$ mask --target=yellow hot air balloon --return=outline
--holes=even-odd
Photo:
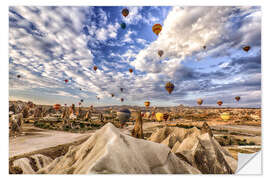
[[[225,121],[228,121],[230,118],[230,114],[227,112],[222,113],[220,114],[221,118]]]
[[[152,31],[157,35],[159,35],[160,31],[161,33],[162,27],[160,24],[155,24],[154,26],[153,24]]]
[[[158,121],[163,121],[163,113],[158,112],[158,113],[155,114],[157,122]]]
[[[150,105],[150,103],[151,102],[148,101],[144,102],[144,105],[147,107],[151,106]]]

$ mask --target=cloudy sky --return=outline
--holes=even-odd
[[[80,99],[84,100],[84,107],[92,104],[96,106],[111,105],[143,105],[144,100],[149,100],[154,106],[196,105],[196,98],[204,99],[204,105],[216,106],[217,100],[222,100],[224,106],[247,107],[260,107],[261,103],[261,9],[256,7],[128,7],[130,13],[126,18],[122,16],[121,12],[124,7],[36,7],[10,6],[9,11],[9,93],[10,99],[30,100],[40,104],[68,103],[78,103]],[[163,86],[169,81],[175,84],[175,88],[170,96]],[[152,31],[152,26],[157,23],[164,27],[158,37]],[[246,52],[241,49],[247,45],[251,46],[250,51]],[[163,57],[158,57],[157,50],[164,50]],[[240,95],[241,99],[237,104],[233,98]],[[120,23],[126,22],[126,29],[122,29]],[[128,72],[131,67],[134,71],[132,74]],[[125,98],[124,102],[120,103],[120,98]],[[98,67],[97,71],[92,70],[94,66]],[[111,93],[115,93],[115,97],[111,97]],[[121,86],[125,91],[120,91]],[[22,78],[17,78],[18,74]],[[98,101],[96,97],[101,97]],[[66,78],[69,82],[65,83]]]

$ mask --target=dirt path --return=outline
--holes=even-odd
[[[9,157],[13,157],[13,156],[22,154],[27,153],[38,150],[59,145],[69,143],[74,141],[79,140],[88,136],[90,137],[93,132],[85,133],[86,134],[74,133],[60,131],[46,130],[38,128],[31,126],[33,127],[26,127],[24,128],[25,132],[25,135],[14,137],[10,137],[9,142]]]

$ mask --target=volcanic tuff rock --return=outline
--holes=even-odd
[[[129,174],[140,174],[157,173],[162,174],[166,173],[181,174],[183,173],[188,174],[198,174],[201,172],[194,168],[184,161],[180,159],[173,153],[165,145],[152,142],[141,139],[137,139],[123,133],[109,122],[104,127],[99,130],[86,141],[80,145],[70,147],[69,151],[62,157],[56,160],[50,165],[42,169],[40,169],[38,173],[60,174],[79,174],[102,173],[113,173],[120,174],[124,173]]]
[[[13,168],[14,170],[14,167],[21,170],[21,173],[26,174],[34,174],[40,169],[50,164],[53,160],[49,157],[45,156],[41,154],[36,154],[29,157],[26,157],[18,159],[14,161],[12,166],[11,169]]]
[[[212,134],[210,127],[206,124],[205,125],[201,132],[198,128],[187,129],[175,127],[165,127],[153,133],[149,139],[150,141],[159,142],[166,145],[172,149],[171,151],[177,155],[181,159],[185,161],[194,167],[198,169],[204,174],[230,174],[234,173],[237,168],[237,161],[223,148],[219,144],[214,137],[211,136]]]

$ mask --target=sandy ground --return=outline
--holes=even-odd
[[[46,130],[30,126],[29,125],[23,129],[24,135],[15,137],[10,137],[9,142],[9,157],[13,157],[13,156],[31,152],[34,151],[42,149],[72,142],[78,140],[79,140],[88,136],[90,137],[93,132],[85,133],[86,134],[74,133],[60,131]]]

